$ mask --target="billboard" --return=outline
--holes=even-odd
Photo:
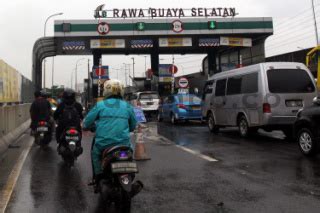
[[[7,64],[2,60],[0,60],[0,103],[15,102],[20,102],[21,98],[20,93],[20,89],[21,79],[20,75],[17,70],[14,69],[14,68]]]
[[[252,39],[250,38],[242,38],[226,37],[220,37],[220,45],[227,46],[237,46],[248,47],[252,47]]]
[[[95,39],[90,41],[90,47],[93,49],[103,49],[120,48],[125,48],[125,39]]]
[[[190,37],[186,37],[188,38],[159,38],[159,47],[191,47],[192,45],[192,38]]]

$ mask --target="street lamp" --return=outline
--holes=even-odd
[[[44,37],[46,37],[46,26],[49,19],[55,16],[63,15],[63,14],[61,11],[60,13],[56,13],[49,16],[46,20],[44,26]],[[44,67],[43,71],[44,79],[44,90],[46,87],[46,59],[44,59]],[[53,69],[52,71],[54,72]],[[53,78],[53,73],[52,76]],[[53,79],[52,82],[53,84]],[[54,61],[53,62],[54,64]]]
[[[319,45],[318,30],[317,26],[316,13],[314,5],[314,0],[311,0],[312,7],[313,13],[314,22],[315,28],[316,40],[316,44]]]
[[[81,58],[77,60],[75,70],[75,92],[78,92],[78,88],[77,83],[78,82],[77,77],[77,70],[78,64],[80,61],[85,59],[86,58]]]

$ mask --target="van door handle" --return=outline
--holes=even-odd
[[[223,105],[227,104],[225,103],[227,102],[223,101]]]
[[[210,103],[210,106],[214,105],[212,104],[214,103]]]

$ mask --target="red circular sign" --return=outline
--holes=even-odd
[[[110,25],[109,27],[108,23],[104,22],[102,22],[98,24],[97,29],[97,30],[100,35],[104,35],[108,34],[110,30]]]
[[[105,69],[101,68],[101,72],[99,68],[98,68],[94,70],[96,71],[95,72],[96,76],[103,76],[105,75]],[[100,74],[101,75],[99,75],[99,74]]]
[[[176,20],[172,22],[172,30],[177,33],[179,33],[183,31],[184,30],[183,25],[183,24],[180,20]]]
[[[170,73],[175,74],[178,72],[178,67],[174,65],[171,65],[169,68]]]

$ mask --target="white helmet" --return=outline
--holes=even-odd
[[[104,84],[104,89],[103,94],[105,98],[107,98],[111,96],[119,96],[123,97],[124,95],[124,87],[122,83],[118,80],[110,79],[112,80],[107,80]]]

